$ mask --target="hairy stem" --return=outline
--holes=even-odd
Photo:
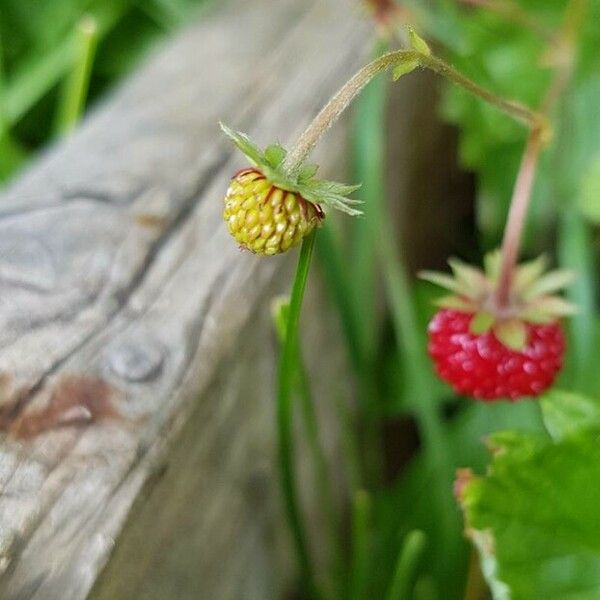
[[[390,67],[419,59],[420,53],[413,50],[402,50],[388,53],[374,60],[363,67],[345,83],[317,115],[302,134],[287,156],[283,167],[289,172],[293,173],[301,165],[312,150],[320,138],[333,124],[353,100],[369,82],[374,76]]]
[[[518,102],[503,99],[472,81],[438,58],[420,51],[406,49],[387,53],[367,64],[345,83],[317,115],[302,134],[285,159],[284,167],[287,172],[293,175],[301,166],[320,138],[331,126],[373,77],[391,67],[414,64],[431,70],[499,109],[516,120],[533,128],[541,124],[542,120],[538,114]]]
[[[534,180],[540,153],[548,138],[548,116],[571,80],[575,57],[575,48],[577,33],[586,13],[586,0],[572,0],[567,8],[562,33],[556,39],[557,48],[561,50],[560,57],[554,76],[541,105],[537,125],[531,133],[526,145],[514,188],[502,245],[500,273],[496,293],[496,303],[499,309],[506,307],[510,300],[510,289],[517,262],[520,243],[528,209],[531,199]]]
[[[530,200],[538,161],[542,145],[542,140],[540,130],[536,128],[529,137],[522,159],[514,188],[510,206],[508,218],[504,234],[501,253],[502,258],[496,294],[496,305],[501,309],[509,305],[511,285],[518,257],[519,248],[526,216]]]
[[[503,99],[487,89],[479,85],[436,56],[430,55],[429,56],[421,54],[420,59],[421,65],[444,77],[451,82],[497,108],[517,121],[532,128],[543,125],[544,121],[539,114],[522,104],[516,101]]]

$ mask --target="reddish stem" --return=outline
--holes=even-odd
[[[528,139],[519,170],[514,188],[508,217],[503,239],[501,254],[502,258],[496,295],[497,308],[506,308],[509,303],[511,285],[517,261],[520,242],[527,212],[530,201],[538,160],[542,146],[542,130],[536,126],[532,131]]]
[[[542,103],[540,112],[541,118],[532,129],[524,152],[514,188],[502,245],[500,270],[496,298],[497,308],[502,309],[508,306],[510,299],[510,289],[517,261],[519,247],[527,211],[531,198],[531,194],[540,152],[548,137],[549,127],[546,120],[552,108],[568,85],[572,74],[576,37],[586,13],[586,0],[571,0],[567,12],[562,35],[557,36],[555,50],[559,50],[560,57],[553,80]]]

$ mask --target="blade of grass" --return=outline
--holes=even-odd
[[[380,254],[388,298],[389,298],[393,325],[397,341],[402,352],[401,358],[408,382],[407,388],[416,400],[414,404],[417,423],[424,442],[424,455],[434,474],[435,487],[431,491],[432,509],[437,512],[440,534],[444,546],[437,549],[442,556],[446,556],[446,563],[441,566],[449,577],[458,568],[454,562],[459,560],[460,526],[452,493],[453,478],[452,463],[452,452],[449,446],[438,409],[438,402],[434,392],[428,382],[432,376],[419,338],[416,315],[410,282],[402,262],[397,253],[394,236],[389,222],[382,218],[380,222]]]
[[[353,220],[351,249],[353,254],[352,287],[354,291],[356,312],[362,316],[357,322],[362,354],[369,362],[374,357],[377,338],[377,321],[375,313],[376,265],[376,247],[377,231],[372,215],[372,207],[376,204],[381,204],[385,196],[384,183],[381,173],[384,167],[385,129],[385,108],[388,85],[387,78],[379,77],[370,82],[356,101],[352,122],[352,149],[356,181],[362,182],[359,194],[367,209],[362,217]],[[381,38],[375,43],[372,53],[373,58],[380,56],[389,50],[389,43]]]
[[[4,69],[4,61],[3,48],[0,42],[0,182],[5,181],[11,174],[15,172],[26,159],[27,155],[26,151],[13,139],[6,117],[6,112],[4,104],[4,90],[5,86]]]
[[[369,565],[370,526],[372,509],[370,495],[364,490],[358,490],[353,498],[352,523],[352,552],[349,596],[350,600],[360,600],[365,598],[367,576]]]
[[[327,220],[320,230],[317,245],[319,263],[325,274],[324,278],[338,311],[344,335],[346,339],[349,357],[355,370],[360,370],[362,363],[362,355],[357,314],[352,299],[351,286],[342,251],[331,221]]]
[[[412,596],[412,590],[416,577],[416,572],[426,544],[426,535],[421,530],[413,530],[407,534],[399,554],[392,582],[387,596],[387,600],[406,600]]]
[[[76,29],[76,38],[72,69],[65,81],[60,103],[56,115],[55,130],[57,134],[66,134],[76,126],[82,114],[86,101],[98,37],[98,27],[95,19],[90,16],[84,16],[79,22]]]
[[[321,229],[318,245],[320,264],[325,273],[325,279],[339,314],[350,360],[358,381],[359,418],[365,443],[360,444],[357,440],[358,423],[351,423],[350,410],[345,411],[346,434],[354,439],[350,445],[363,451],[357,455],[361,460],[354,464],[355,470],[354,474],[361,485],[375,485],[379,482],[383,464],[378,433],[378,418],[375,414],[377,389],[374,378],[375,372],[372,362],[367,360],[364,354],[359,331],[359,322],[362,317],[357,311],[348,271],[342,251],[332,228],[332,224],[328,223]]]
[[[304,239],[302,244],[290,299],[289,312],[284,341],[279,363],[277,390],[277,416],[278,454],[281,482],[281,488],[285,512],[292,536],[299,566],[302,584],[311,598],[320,598],[321,595],[317,587],[312,563],[306,538],[306,530],[304,526],[300,508],[295,469],[295,456],[293,434],[293,393],[295,378],[297,373],[295,359],[299,336],[299,318],[311,260],[316,232],[314,231]]]
[[[339,516],[336,509],[327,462],[321,443],[317,416],[308,376],[298,343],[296,347],[294,357],[296,373],[295,389],[298,394],[306,438],[313,465],[315,477],[315,487],[323,507],[324,525],[327,530],[334,579],[338,590],[343,572],[343,562],[339,536],[340,530]],[[279,342],[283,346],[289,315],[289,303],[285,300],[277,300],[273,308],[274,320]]]
[[[562,211],[559,222],[558,239],[559,254],[561,267],[570,269],[577,273],[577,279],[568,287],[566,295],[578,308],[577,314],[570,318],[570,347],[569,358],[565,367],[565,377],[574,387],[582,392],[593,393],[597,391],[593,387],[597,381],[597,368],[593,351],[595,339],[595,286],[596,276],[590,232],[587,225],[573,208]]]
[[[55,86],[68,70],[72,62],[73,50],[76,40],[76,35],[74,31],[72,34],[63,38],[58,45],[44,53],[34,56],[20,68],[18,74],[9,81],[4,91],[5,117],[7,125],[11,127],[21,119],[31,108]],[[96,20],[98,32],[98,39],[101,40],[117,23],[132,3],[132,0],[96,0],[89,7],[87,12]]]

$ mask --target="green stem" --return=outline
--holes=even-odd
[[[505,99],[476,83],[439,58],[433,55],[428,55],[420,54],[420,65],[429,69],[470,93],[478,97],[506,114],[517,121],[532,128],[537,126],[545,130],[545,119],[537,112],[516,101]]]
[[[303,582],[311,598],[320,598],[316,583],[301,514],[294,463],[293,416],[293,391],[296,368],[295,356],[299,337],[299,321],[304,292],[308,276],[316,232],[314,231],[303,240],[291,295],[288,320],[279,364],[277,394],[277,425],[279,449],[278,453],[281,481],[281,488],[286,516],[292,535]]]
[[[59,108],[57,112],[56,131],[63,135],[74,129],[80,118],[84,108],[87,95],[98,38],[98,28],[94,17],[87,16],[80,21],[77,27],[76,40],[73,66],[70,74],[66,80]]]
[[[342,554],[338,537],[340,524],[335,504],[327,462],[320,440],[318,422],[308,376],[302,356],[299,342],[296,346],[294,359],[296,372],[295,388],[298,393],[308,447],[314,467],[315,483],[319,499],[322,503],[325,522],[330,541],[332,565],[337,576],[341,577],[343,565]],[[279,340],[282,346],[285,342],[286,329],[289,317],[289,304],[285,302],[278,305],[275,311],[275,324]]]
[[[369,530],[372,510],[371,503],[371,499],[368,493],[363,490],[358,490],[353,498],[352,541],[352,554],[350,588],[349,600],[358,600],[365,598],[366,582],[368,570],[369,552]]]
[[[388,592],[387,600],[405,600],[411,597],[418,565],[426,545],[426,536],[421,530],[413,530],[407,534],[399,554],[391,585]]]
[[[536,126],[546,128],[545,122],[540,115],[517,102],[500,98],[492,92],[480,86],[437,57],[419,50],[412,49],[389,52],[367,64],[345,83],[317,115],[305,130],[287,155],[283,166],[291,176],[299,169],[322,135],[326,132],[360,92],[376,75],[389,68],[405,66],[407,74],[418,66],[430,69],[471,93],[496,107],[519,122],[532,127]]]

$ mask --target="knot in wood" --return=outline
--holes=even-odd
[[[132,340],[124,342],[110,350],[108,358],[108,364],[112,373],[124,380],[134,382],[144,382],[155,378],[160,374],[164,360],[164,349],[157,341],[147,338]]]

